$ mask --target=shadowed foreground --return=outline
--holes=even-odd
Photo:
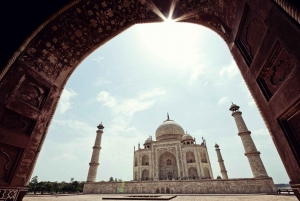
[[[173,199],[171,200],[174,201],[192,201],[196,200],[207,201],[215,201],[219,200],[226,201],[238,201],[242,200],[247,201],[270,201],[268,200],[277,201],[297,201],[297,198],[293,195],[262,195],[258,194],[246,195],[207,195],[204,194],[200,195],[180,195]],[[50,201],[54,200],[65,201],[95,201],[102,200],[103,197],[116,196],[121,196],[118,194],[119,195],[92,194],[90,195],[58,195],[60,196],[52,195],[26,195],[23,200],[24,201]],[[120,195],[123,196],[127,196],[125,195]]]

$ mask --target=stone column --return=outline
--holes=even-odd
[[[217,144],[215,144],[215,148],[217,155],[220,168],[223,180],[224,179],[228,179],[228,177],[226,169],[224,164],[224,160],[222,158],[221,151],[220,153],[219,145]]]
[[[101,140],[103,132],[104,127],[101,122],[101,124],[98,127],[97,125],[98,130],[96,131],[97,133],[95,141],[93,148],[93,152],[92,154],[91,161],[89,164],[90,166],[87,179],[87,182],[95,182],[97,174],[97,170],[99,165],[99,157],[101,146]]]
[[[241,115],[243,113],[239,111],[239,106],[235,105],[237,104],[232,104],[229,110],[232,111],[232,115],[234,118],[239,132],[238,134],[241,138],[245,151],[245,155],[247,156],[254,178],[268,177],[268,176],[262,161],[260,157],[260,152],[258,151],[257,150],[255,145],[250,134],[252,133],[247,129],[247,128],[245,123]]]

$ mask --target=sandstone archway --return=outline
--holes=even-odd
[[[5,67],[1,66],[0,83],[0,141],[1,151],[9,156],[10,164],[0,182],[2,191],[16,195],[20,201],[25,193],[32,172],[37,159],[62,90],[69,77],[81,61],[94,50],[122,31],[137,23],[160,22],[163,16],[167,17],[170,9],[171,1],[167,0],[163,1],[154,0],[152,4],[148,4],[146,0],[124,1],[120,2],[111,0],[103,1],[96,0],[92,1],[83,0],[73,2],[61,10],[40,27],[23,45],[15,54]],[[300,75],[299,71],[300,53],[297,45],[300,41],[299,22],[299,10],[292,0],[276,1],[267,0],[262,5],[256,1],[240,0],[219,1],[215,0],[195,1],[182,0],[177,4],[173,13],[173,18],[179,21],[204,25],[219,34],[227,44],[265,121],[291,180],[291,184],[296,190],[300,185],[300,139],[299,135],[300,109],[300,89],[299,85]],[[299,196],[298,191],[294,192]]]

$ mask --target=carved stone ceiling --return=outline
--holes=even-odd
[[[20,61],[38,72],[52,83],[59,77],[59,73],[70,74],[72,68],[78,65],[78,63],[96,48],[132,25],[138,23],[158,22],[163,21],[162,14],[168,16],[172,2],[170,0],[162,1],[155,0],[154,2],[143,0],[108,0],[104,1],[96,0],[89,0],[79,2],[57,17],[47,25],[43,29],[26,48],[24,52],[19,58]],[[225,5],[223,0],[176,0],[174,12],[172,18],[184,22],[188,22],[202,24],[209,27],[218,33],[227,42],[231,40],[231,28],[234,22],[235,10],[237,6],[236,0],[227,1]],[[157,13],[162,13],[161,16]]]
[[[139,23],[158,22],[163,21],[161,12],[166,16],[168,16],[172,2],[170,0],[149,2],[145,0],[108,0],[104,1],[96,0],[90,0],[88,1],[82,1],[76,4],[63,13],[48,24],[44,28],[34,39],[19,58],[23,63],[37,71],[50,82],[55,82],[60,73],[69,74],[72,70],[72,68],[77,66],[79,62],[96,48],[124,30],[134,24]],[[231,32],[231,27],[234,20],[234,13],[237,6],[235,0],[228,0],[225,6],[223,0],[216,1],[210,0],[176,0],[174,12],[172,18],[179,21],[196,23],[205,25],[216,31],[222,37],[228,42],[232,39]]]

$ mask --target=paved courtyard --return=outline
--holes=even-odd
[[[297,201],[297,198],[293,195],[270,195],[250,194],[252,195],[246,194],[248,195],[182,195],[175,197],[177,198],[172,199],[172,201],[197,201],[195,200],[204,201],[220,201],[218,200],[225,201]],[[53,195],[49,196],[47,195],[43,196],[37,195],[28,195],[22,200],[25,201],[60,201],[97,201],[102,200],[103,197],[116,196],[121,196],[119,195],[111,195],[93,194],[91,195],[63,195],[57,196]],[[127,196],[125,195],[120,195],[123,196]]]

